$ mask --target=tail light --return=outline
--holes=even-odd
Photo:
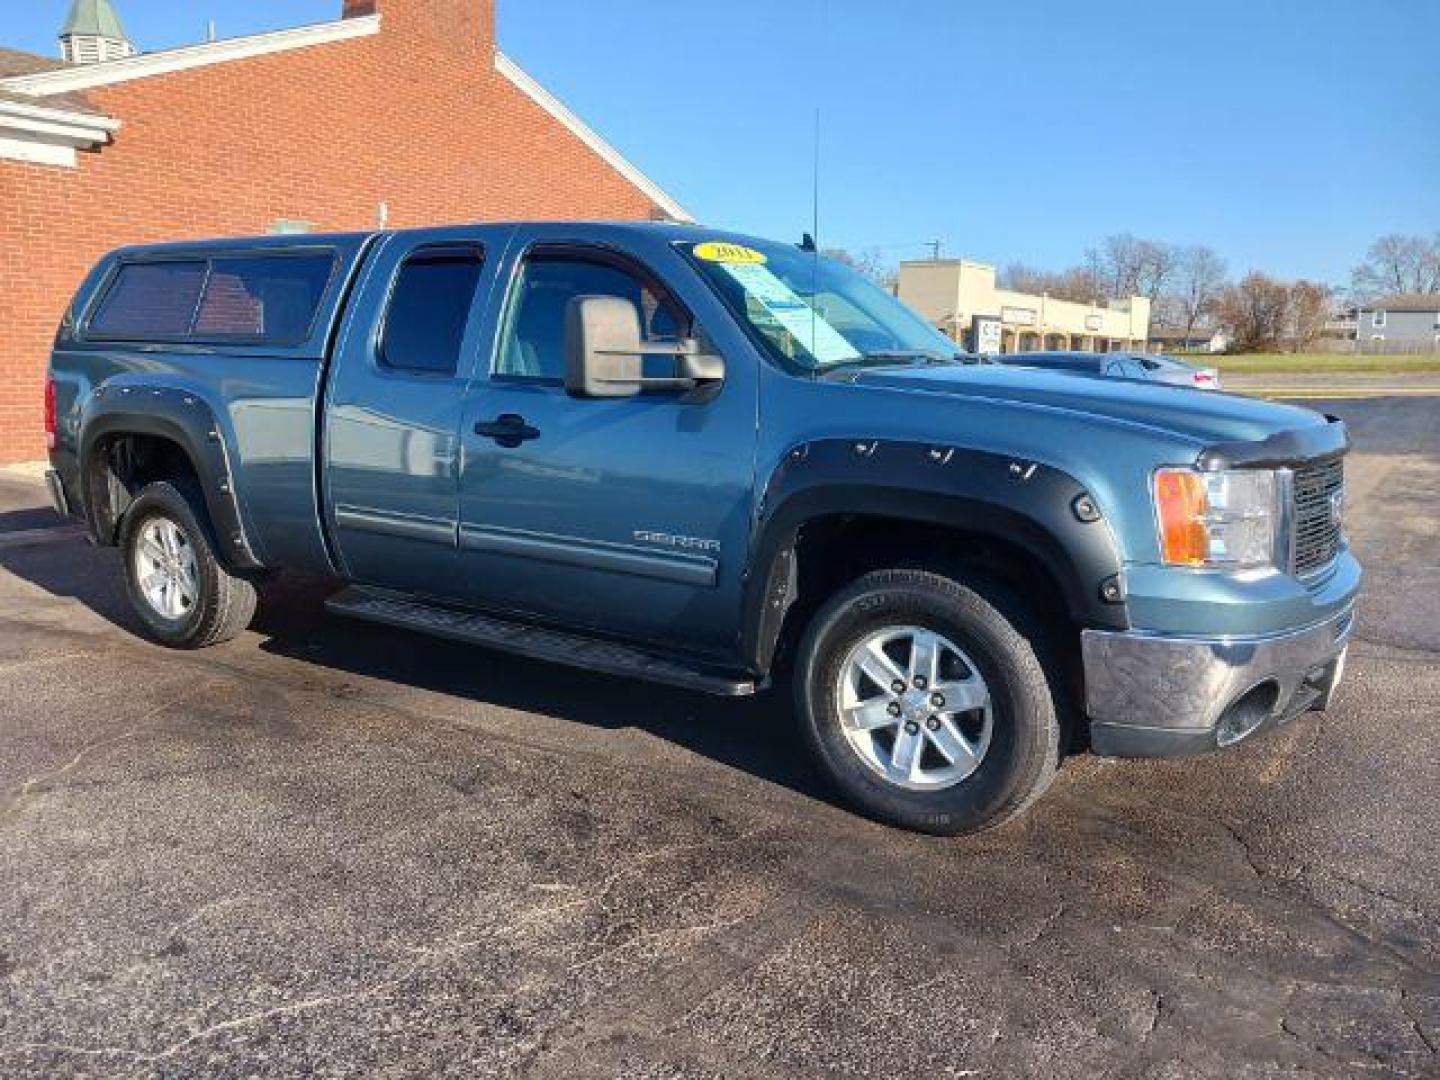
[[[58,430],[56,392],[54,378],[47,374],[44,391],[44,426],[47,450],[55,450],[57,446],[57,434]]]

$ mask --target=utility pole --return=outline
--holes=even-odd
[[[941,245],[942,243],[940,239],[935,239],[927,243],[932,252],[931,257],[932,261],[940,261]]]

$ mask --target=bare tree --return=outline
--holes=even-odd
[[[1098,252],[1093,249],[1087,252],[1087,261],[1094,266],[1100,279],[1104,294],[1111,299],[1133,295],[1138,291],[1141,264],[1140,241],[1130,233],[1120,233],[1107,236]]]
[[[1368,250],[1365,261],[1352,271],[1352,292],[1356,298],[1363,301],[1390,293],[1440,293],[1440,234],[1429,240],[1419,236],[1388,234],[1377,239]]]
[[[1193,333],[1197,325],[1211,314],[1217,297],[1225,285],[1226,263],[1210,248],[1199,245],[1178,249],[1173,284],[1163,298],[1167,316],[1178,326],[1183,326],[1187,336]]]
[[[897,270],[886,262],[878,249],[865,249],[855,252],[842,248],[827,248],[822,251],[823,255],[850,267],[884,288],[892,289],[898,277]]]
[[[1178,251],[1173,245],[1145,240],[1139,242],[1138,254],[1139,262],[1136,294],[1144,296],[1155,302],[1175,273],[1178,259]]]
[[[1122,298],[1134,295],[1145,296],[1154,301],[1161,293],[1176,270],[1178,252],[1172,245],[1136,237],[1129,233],[1117,233],[1107,237],[1099,249],[1087,249],[1086,266],[1099,282],[1101,293],[1108,298]]]
[[[1096,302],[1108,298],[1113,295],[1108,289],[1106,266],[1104,258],[1098,249],[1092,247],[1085,250],[1084,255],[1083,268],[1088,277],[1091,293]]]
[[[1050,286],[1050,294],[1058,298],[1084,304],[1096,304],[1102,299],[1093,275],[1086,266],[1075,266],[1053,276]]]
[[[1332,303],[1332,290],[1327,286],[1309,281],[1301,280],[1291,285],[1289,291],[1289,313],[1292,344],[1294,352],[1303,352],[1320,336],[1330,315]]]
[[[1230,333],[1232,349],[1239,352],[1260,351],[1278,347],[1290,325],[1291,290],[1285,284],[1256,271],[1252,271],[1240,282],[1221,291],[1214,306],[1219,323]]]
[[[1043,294],[1059,299],[1083,303],[1092,303],[1098,298],[1092,276],[1085,267],[1075,267],[1059,272],[1043,271],[1021,263],[1012,263],[997,276],[1001,287],[1032,294]]]
[[[997,283],[1001,288],[1030,293],[1041,291],[1044,282],[1049,276],[1048,272],[1040,270],[1025,263],[1013,262],[1001,269],[997,275]]]

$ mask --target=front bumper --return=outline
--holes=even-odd
[[[1353,604],[1320,622],[1296,631],[1263,636],[1208,638],[1087,630],[1081,636],[1092,749],[1103,756],[1132,757],[1183,756],[1207,752],[1239,741],[1280,724],[1306,710],[1327,707],[1342,672],[1344,655],[1355,623]]]

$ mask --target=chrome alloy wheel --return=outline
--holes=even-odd
[[[180,619],[194,609],[199,593],[198,571],[194,550],[185,533],[178,524],[165,517],[152,517],[141,526],[133,555],[135,578],[140,592],[147,604],[157,613],[168,619]]]
[[[959,784],[973,774],[985,756],[993,730],[992,700],[988,687],[973,661],[947,637],[918,626],[891,626],[870,633],[851,649],[841,666],[836,690],[842,729],[850,747],[870,769],[892,784],[911,790],[940,790]]]

